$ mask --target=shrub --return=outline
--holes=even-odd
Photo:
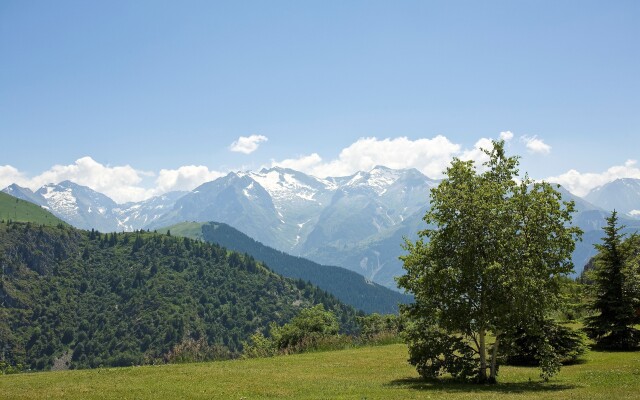
[[[401,319],[396,315],[389,314],[387,315],[382,315],[375,313],[369,315],[356,317],[360,330],[360,341],[364,344],[389,344],[401,341],[399,334],[402,329]]]
[[[233,354],[225,346],[219,345],[209,345],[204,337],[199,338],[201,339],[196,340],[189,338],[175,345],[165,356],[165,361],[169,363],[176,363],[199,362],[221,360],[225,360],[233,358]]]
[[[243,356],[248,358],[257,357],[266,357],[281,354],[291,354],[314,350],[325,350],[343,348],[353,343],[349,337],[339,335],[339,325],[335,316],[332,312],[324,310],[324,305],[320,304],[313,307],[301,310],[290,322],[280,326],[270,324],[270,337],[266,337],[260,332],[255,333],[244,346]]]
[[[276,344],[272,338],[266,338],[262,332],[255,332],[250,338],[248,342],[243,343],[243,358],[254,358],[269,357],[273,356],[277,354],[277,350]]]
[[[560,325],[553,321],[548,320],[541,324],[540,328],[534,332],[527,332],[519,327],[505,337],[502,347],[499,350],[506,364],[515,365],[523,365],[538,366],[540,363],[540,354],[536,349],[540,343],[544,343],[552,347],[557,355],[557,362],[564,364],[575,362],[586,350],[586,337],[582,331],[572,329],[566,326]]]
[[[403,335],[409,346],[409,363],[415,366],[421,376],[428,379],[435,379],[447,372],[451,373],[454,379],[465,381],[473,381],[476,375],[475,366],[475,351],[466,343],[463,338],[449,335],[444,331],[422,319],[417,319],[406,325]]]
[[[319,339],[328,336],[337,335],[339,330],[339,325],[334,314],[329,311],[325,311],[324,306],[320,304],[310,308],[304,309],[288,323],[280,327],[272,326],[271,334],[279,350],[285,352],[298,352],[303,351],[308,348],[312,348]]]

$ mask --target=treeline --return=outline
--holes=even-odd
[[[400,342],[403,328],[400,316],[393,314],[381,315],[376,313],[357,317],[358,329],[358,334],[344,334],[340,332],[340,325],[334,313],[324,309],[324,305],[320,304],[309,308],[303,309],[289,322],[281,326],[272,322],[266,335],[261,332],[256,332],[244,346],[243,357],[248,358],[267,357],[313,351],[338,350],[357,346],[386,344]]]
[[[325,292],[301,280],[286,279],[272,272],[249,256],[229,251],[219,246],[169,235],[145,232],[103,234],[95,231],[82,231],[60,225],[55,227],[13,222],[0,224],[0,361],[5,369],[47,370],[53,368],[86,368],[160,363],[187,360],[209,360],[235,357],[242,353],[244,343],[255,333],[266,331],[270,323],[281,325],[289,321],[302,309],[321,303],[337,317],[343,334],[356,331],[356,311]]]

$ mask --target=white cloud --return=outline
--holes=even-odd
[[[28,179],[24,174],[20,173],[13,167],[7,166],[0,173],[0,181],[3,187],[13,183],[36,190],[43,185],[50,183],[57,183],[67,180],[72,181],[80,185],[87,186],[112,198],[117,202],[142,199],[148,197],[147,190],[139,186],[144,177],[150,175],[147,172],[136,170],[129,165],[110,167],[97,162],[90,157],[83,157],[68,165],[55,165],[45,172]]]
[[[478,168],[481,168],[481,164],[489,160],[489,156],[482,150],[491,150],[493,147],[492,140],[487,138],[480,138],[474,145],[472,149],[465,150],[457,157],[466,161],[471,160],[475,161]]]
[[[579,196],[584,196],[592,190],[597,187],[621,178],[633,178],[640,179],[640,168],[638,168],[636,160],[627,160],[623,165],[610,167],[606,171],[598,173],[582,173],[574,169],[569,170],[563,174],[556,176],[551,176],[545,180],[561,184],[571,192]]]
[[[551,150],[551,146],[547,144],[542,140],[537,138],[537,136],[530,137],[528,136],[521,136],[521,140],[525,143],[528,150],[533,153],[544,154],[549,154]]]
[[[159,194],[171,191],[182,190],[192,190],[203,183],[211,181],[224,175],[223,173],[216,171],[209,170],[207,166],[197,166],[192,165],[188,166],[183,166],[177,169],[172,170],[164,169],[160,170],[158,178],[156,180],[157,185],[156,190]]]
[[[462,150],[460,145],[452,142],[441,134],[433,138],[427,138],[412,140],[405,137],[378,139],[374,137],[361,138],[342,150],[336,159],[325,161],[316,153],[298,158],[272,162],[272,166],[280,166],[293,168],[318,177],[337,176],[346,176],[362,170],[369,170],[378,165],[383,165],[394,169],[415,168],[432,178],[441,178],[453,157],[459,157],[465,159],[472,159],[480,162],[485,159],[486,155],[480,151],[479,147],[491,148],[491,139],[482,139],[477,142],[473,149]]]
[[[272,161],[271,167],[277,166],[285,168],[288,168],[299,171],[311,171],[321,163],[322,159],[316,152],[307,156],[302,156],[298,158],[287,159],[280,161]]]
[[[28,178],[22,173],[14,167],[10,165],[6,165],[4,166],[0,166],[0,190],[14,183],[15,183],[21,186],[26,186],[26,182],[28,182]]]
[[[234,152],[238,152],[246,154],[250,154],[258,149],[260,143],[268,140],[267,136],[259,135],[252,135],[247,137],[241,136],[229,146],[229,150]]]
[[[510,131],[502,131],[504,132],[500,132],[500,139],[505,141],[507,142],[511,140],[514,136],[514,134]]]
[[[14,183],[35,190],[46,184],[52,183],[56,184],[68,180],[90,188],[106,195],[118,203],[143,200],[153,196],[176,190],[190,190],[205,182],[215,179],[223,174],[216,171],[210,171],[207,167],[199,166],[186,166],[173,170],[162,169],[155,181],[155,188],[145,184],[144,179],[154,177],[154,173],[137,170],[128,165],[111,167],[97,162],[90,157],[83,157],[68,165],[56,165],[36,176],[29,178],[12,166],[0,166],[0,189]]]
[[[453,157],[476,161],[477,165],[488,159],[480,148],[491,149],[491,138],[481,138],[470,148],[466,149],[441,135],[430,138],[412,139],[401,137],[380,139],[373,137],[361,138],[341,150],[335,158],[325,160],[317,153],[271,162],[272,166],[287,167],[320,177],[349,175],[362,170],[369,170],[378,164],[397,169],[415,168],[431,178],[442,178]],[[204,166],[188,165],[173,169],[161,169],[158,173],[138,170],[128,165],[114,167],[102,164],[89,157],[83,157],[68,165],[56,165],[36,176],[29,177],[11,165],[0,166],[0,189],[14,183],[35,190],[47,183],[58,183],[64,180],[70,180],[103,193],[118,202],[137,201],[175,190],[191,190],[203,183],[213,180],[225,174]],[[635,161],[629,161],[623,166],[611,168],[604,174],[582,174],[573,170],[559,176],[548,179],[562,184],[575,193],[582,194],[594,187],[620,177],[640,177],[640,170],[635,165]],[[246,155],[255,150],[259,143],[267,140],[265,136],[254,135],[234,142],[234,147],[245,148]],[[500,138],[507,140],[514,138],[513,132],[500,132]]]

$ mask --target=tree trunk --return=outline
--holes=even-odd
[[[486,330],[482,327],[479,332],[479,348],[480,364],[479,377],[478,375],[479,382],[483,383],[487,381],[487,375],[486,346],[485,342]]]
[[[500,335],[500,331],[496,332],[496,338],[492,350],[490,369],[490,375],[489,380],[492,384],[497,382],[497,362],[498,350]]]

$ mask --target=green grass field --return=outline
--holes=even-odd
[[[202,227],[203,223],[191,222],[183,222],[162,229],[158,231],[162,233],[169,229],[173,235],[180,236],[184,236],[189,238],[202,240]]]
[[[18,222],[29,222],[40,225],[40,224],[54,226],[60,223],[66,224],[49,212],[37,205],[14,197],[0,191],[0,220],[6,221],[10,220]]]
[[[537,368],[501,367],[498,385],[473,385],[444,381],[431,383],[421,380],[413,368],[406,363],[406,347],[401,344],[319,353],[312,353],[272,358],[207,363],[33,373],[0,376],[0,399],[90,399],[113,398],[131,399],[186,398],[213,399],[507,399],[640,399],[640,352],[613,353],[591,352],[587,354],[583,363],[564,367],[559,374],[547,383],[540,382]]]

